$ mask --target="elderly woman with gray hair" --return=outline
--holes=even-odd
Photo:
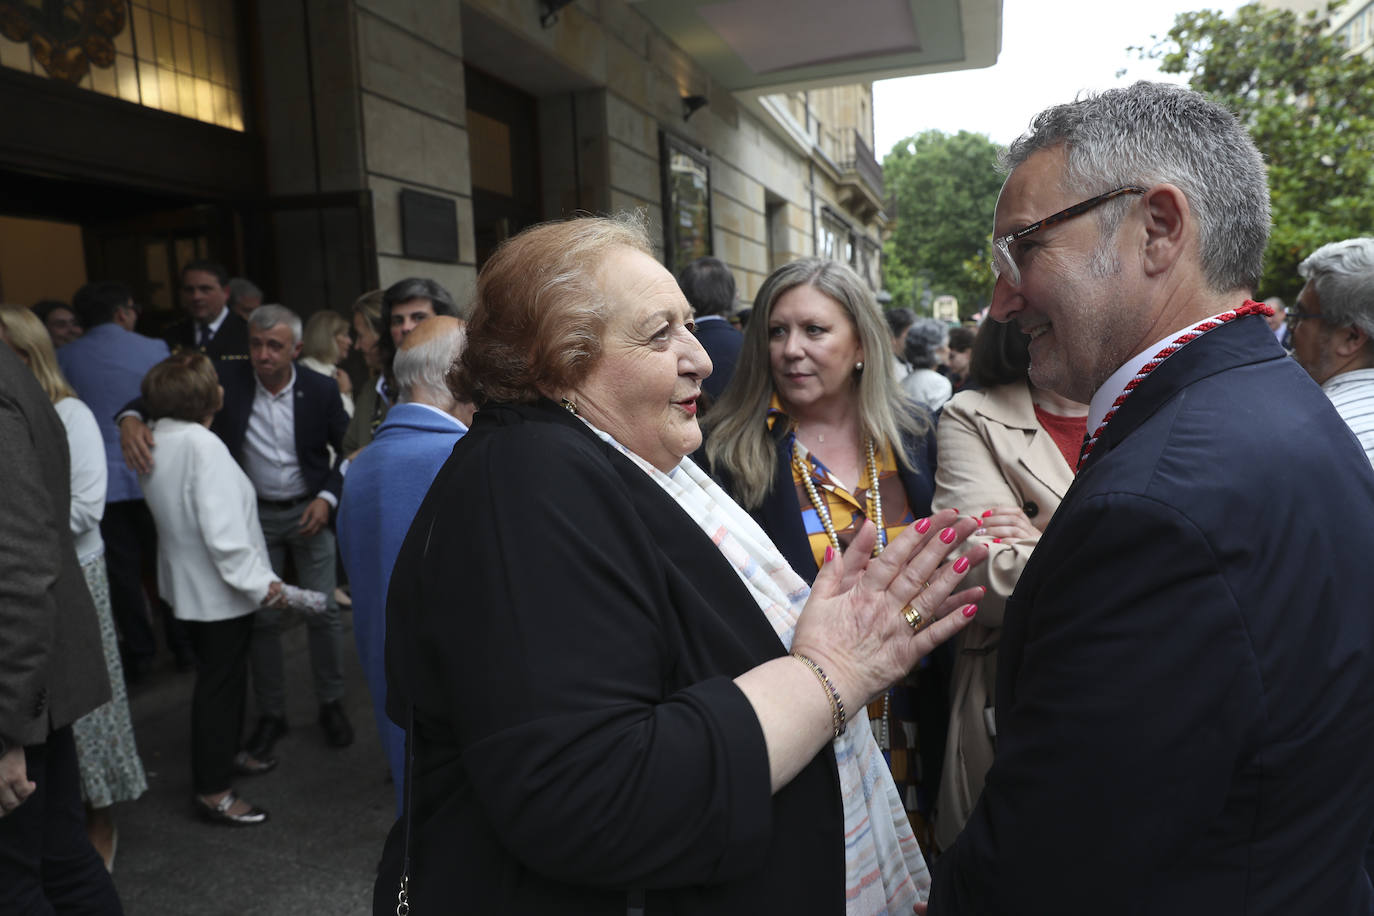
[[[691,308],[637,221],[586,218],[532,227],[503,244],[480,273],[467,344],[451,385],[481,409],[428,491],[395,562],[387,610],[388,710],[411,731],[407,811],[387,842],[373,911],[551,914],[909,914],[924,895],[927,871],[870,730],[848,717],[973,617],[975,591],[958,585],[985,549],[945,564],[974,526],[951,511],[916,521],[875,557],[876,527],[864,524],[843,555],[831,546],[812,587],[794,572],[764,531],[687,457],[701,442],[696,405],[712,365],[694,335]]]
[[[911,370],[901,381],[902,389],[914,400],[933,413],[939,410],[952,395],[953,387],[950,380],[936,371],[939,350],[946,345],[948,338],[948,327],[944,322],[933,318],[922,318],[916,320],[906,333],[904,341],[904,357]]]

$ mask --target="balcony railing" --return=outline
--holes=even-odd
[[[855,172],[868,187],[876,199],[880,201],[886,197],[882,170],[871,151],[857,130],[852,129],[835,132],[825,130],[823,149],[842,172]]]

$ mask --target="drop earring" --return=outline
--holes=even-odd
[[[562,397],[560,400],[560,405],[571,414],[578,415],[577,406],[573,401],[566,397]]]

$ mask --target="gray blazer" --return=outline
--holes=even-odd
[[[110,699],[111,691],[104,661],[96,611],[82,574],[68,523],[70,496],[69,461],[65,431],[52,405],[29,370],[8,347],[0,346],[0,661],[0,736],[7,745],[44,744],[50,732],[65,726]]]

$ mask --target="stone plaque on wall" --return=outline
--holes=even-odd
[[[458,260],[458,231],[456,203],[453,199],[409,189],[401,189],[400,194],[403,256],[413,259],[453,263]]]

